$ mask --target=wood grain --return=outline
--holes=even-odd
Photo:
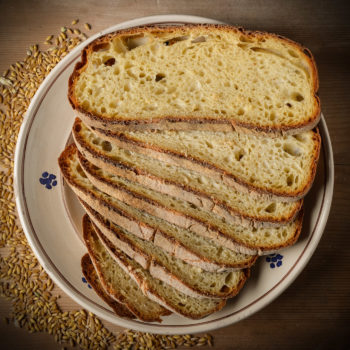
[[[309,47],[315,55],[320,77],[320,94],[323,110],[331,136],[335,159],[335,186],[333,204],[329,220],[321,242],[306,268],[289,288],[278,298],[263,310],[237,324],[212,332],[215,339],[215,349],[350,349],[350,237],[349,233],[350,221],[349,199],[350,195],[350,100],[349,96],[350,68],[350,35],[349,6],[347,1],[287,1],[283,0],[255,1],[212,1],[208,0],[146,1],[77,0],[45,1],[0,1],[0,72],[16,61],[22,59],[29,45],[43,42],[48,35],[57,33],[61,26],[70,24],[73,19],[79,18],[82,23],[88,22],[92,24],[94,33],[119,22],[143,16],[158,14],[189,14],[213,18],[252,29],[266,30],[284,35]],[[50,349],[60,349],[50,336],[42,334],[31,335],[22,330],[1,323],[0,330],[2,348],[21,349],[41,348]],[[71,309],[79,307],[66,296],[62,296],[61,302],[64,308]],[[0,298],[0,316],[7,316],[10,306]]]

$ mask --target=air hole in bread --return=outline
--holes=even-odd
[[[243,115],[245,112],[243,108],[239,108],[238,112],[236,113],[240,116]]]
[[[301,142],[306,142],[306,138],[301,134],[296,134],[298,135],[293,135],[293,137],[297,140]]]
[[[248,46],[248,44],[240,43],[236,45],[242,49],[246,49]]]
[[[158,73],[155,78],[155,81],[158,82],[165,78],[165,75],[162,73]]]
[[[106,141],[103,141],[101,145],[103,150],[109,152],[112,150],[112,146],[110,142]]]
[[[267,238],[271,236],[271,233],[267,231],[268,232],[265,232],[264,236]]]
[[[300,102],[304,100],[303,94],[302,96],[300,93],[293,93],[292,95],[292,99],[295,101]]]
[[[230,290],[230,288],[226,285],[225,285],[221,287],[220,292],[224,293],[228,293]]]
[[[225,280],[225,284],[227,284],[231,283],[233,277],[233,273],[231,272],[226,276]]]
[[[191,41],[191,43],[197,43],[206,42],[206,38],[204,36],[200,36]]]
[[[214,288],[216,285],[216,283],[214,281],[210,286],[210,288]]]
[[[287,153],[293,156],[300,156],[301,152],[301,150],[293,144],[287,143],[283,145],[283,150]]]
[[[276,119],[276,115],[275,112],[271,112],[270,114],[270,118],[268,118],[272,121],[274,121]]]
[[[253,43],[253,41],[247,37],[243,35],[242,34],[239,38],[240,41],[242,42],[249,43]]]
[[[276,208],[276,203],[271,203],[270,205],[265,208],[265,210],[267,213],[271,213],[275,212]]]
[[[110,47],[110,44],[108,43],[99,43],[101,44],[97,44],[92,47],[92,51],[94,52],[97,52],[108,51]]]
[[[207,146],[207,147],[212,149],[213,148],[213,144],[210,142],[206,140],[205,142]]]
[[[128,50],[130,51],[140,46],[144,45],[148,42],[149,38],[142,35],[136,35],[132,36],[122,37],[123,42]]]
[[[290,109],[292,107],[292,103],[291,105],[289,102],[285,104],[287,105],[285,106],[288,106]]]
[[[296,52],[292,50],[288,50],[288,54],[293,57],[295,58],[299,57],[298,56]]]
[[[240,149],[240,150],[235,152],[235,158],[237,161],[241,161],[241,160],[245,154],[244,150]]]
[[[82,178],[87,178],[86,174],[85,173],[81,167],[80,165],[77,165],[76,169],[80,176],[84,177]]]
[[[169,39],[166,41],[164,43],[165,46],[170,46],[179,42],[184,41],[189,39],[189,36],[179,36],[181,37],[177,37]]]
[[[104,65],[107,66],[112,66],[114,65],[116,61],[115,58],[111,57],[112,58],[108,58],[105,62],[104,60]]]
[[[74,126],[74,129],[78,134],[81,130],[81,126],[82,125],[78,124]]]
[[[98,145],[99,143],[98,139],[93,139],[92,142],[94,145]]]
[[[295,175],[291,174],[287,177],[287,184],[288,186],[292,186],[294,182],[294,176]]]

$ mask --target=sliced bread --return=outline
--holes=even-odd
[[[95,230],[101,240],[104,244],[107,250],[110,250],[110,245],[117,247],[130,257],[139,263],[144,269],[149,271],[152,276],[161,280],[176,289],[187,295],[200,298],[206,297],[215,298],[229,298],[235,296],[239,291],[242,286],[242,281],[245,281],[245,271],[241,270],[233,272],[208,272],[187,263],[180,259],[174,257],[149,241],[143,240],[131,234],[117,225],[109,222],[109,227],[102,223],[103,219],[94,221]]]
[[[94,132],[102,138],[111,142],[124,149],[140,153],[170,164],[183,167],[213,178],[242,191],[245,186],[249,190],[276,197],[284,197],[290,201],[304,197],[312,185],[316,171],[321,142],[320,136],[318,132],[309,131],[295,135],[286,135],[274,138],[258,135],[244,134],[236,132],[222,133],[224,132],[172,131],[134,132],[115,133],[94,128]]]
[[[69,101],[87,124],[111,130],[146,128],[194,130],[202,129],[209,130],[232,131],[232,127],[248,128],[258,132],[295,134],[313,128],[319,120],[320,106],[316,93],[318,89],[318,80],[316,67],[310,51],[296,43],[277,35],[266,33],[245,31],[237,26],[199,25],[144,27],[123,30],[97,38],[83,50],[81,58],[69,80]]]
[[[180,292],[161,281],[152,277],[148,271],[144,269],[136,262],[106,240],[108,247],[108,251],[105,247],[94,230],[89,230],[84,232],[84,239],[89,251],[89,253],[93,262],[97,261],[97,266],[103,265],[108,280],[119,283],[118,277],[113,272],[117,269],[121,269],[130,276],[131,280],[129,289],[133,289],[134,283],[135,282],[144,296],[151,299],[155,305],[160,304],[169,310],[189,318],[196,319],[202,318],[212,313],[221,309],[226,303],[225,299],[214,299],[210,298],[200,299],[188,296]],[[147,306],[142,300],[138,300],[135,296],[129,295],[133,299],[135,304],[140,303],[139,307],[146,308]],[[248,271],[244,270],[247,274],[245,280],[248,276]],[[109,252],[114,253],[112,257]]]
[[[196,234],[189,230],[171,224],[166,221],[153,216],[126,204],[115,198],[113,198],[95,188],[86,176],[79,164],[77,153],[77,149],[75,145],[70,145],[62,154],[59,161],[63,176],[74,191],[82,201],[84,207],[91,217],[97,220],[96,210],[100,213],[128,231],[143,239],[152,241],[155,244],[176,257],[180,258],[190,264],[211,272],[232,270],[251,266],[255,262],[257,257],[232,251],[224,246],[220,245],[209,239]]]
[[[120,220],[113,220],[125,231],[131,228],[129,235],[130,239],[128,240],[123,236],[120,237],[125,240],[125,253],[127,249],[127,245],[131,245],[135,246],[130,240],[135,237],[142,241],[147,240],[171,255],[184,261],[189,264],[210,272],[234,271],[240,269],[251,267],[257,259],[257,256],[243,254],[235,252],[223,246],[217,244],[211,240],[169,223],[166,221],[147,214],[137,209],[133,209],[136,219],[131,216],[127,217],[127,211],[119,214],[121,218]],[[109,239],[113,242],[111,236],[115,236],[115,230],[111,230],[114,224],[89,206],[88,204],[79,198],[82,205],[93,222],[103,233]],[[132,219],[137,226],[145,225],[149,229],[153,230],[153,236],[146,238],[138,233],[134,234],[132,231],[133,226]],[[139,253],[132,256],[144,267],[149,264],[149,259],[139,249]],[[128,218],[129,223],[124,219]],[[139,218],[145,221],[138,221]]]
[[[116,263],[106,250],[103,245],[99,240],[87,215],[83,219],[83,233],[84,241],[87,247],[90,257],[102,286],[112,298],[125,305],[136,316],[140,319],[147,322],[161,322],[160,317],[172,313],[158,303],[150,299],[146,296],[128,273]]]
[[[173,165],[167,164],[161,161],[130,150],[126,150],[99,137],[78,119],[73,126],[73,135],[79,151],[93,164],[113,174],[118,175],[160,192],[188,201],[197,206],[222,216],[230,223],[238,223],[248,226],[263,226],[267,227],[278,226],[282,223],[292,221],[296,216],[302,205],[302,200],[291,202],[282,202],[254,196],[247,192],[242,192],[224,184],[223,181],[213,179],[203,174]]]
[[[231,225],[212,214],[206,218],[202,212],[198,208],[188,205],[181,200],[173,199],[171,203],[177,206],[179,202],[179,209],[187,208],[189,212],[182,215],[180,211],[172,211],[177,215],[170,215],[166,218],[172,221],[177,220],[179,225],[197,233],[202,236],[207,237],[219,244],[236,251],[251,255],[267,253],[293,244],[297,239],[300,233],[302,220],[302,215],[298,216],[297,220],[280,227],[268,229],[264,228],[258,228],[254,229],[246,228],[240,225]],[[104,216],[110,218],[111,221],[116,222],[120,219],[119,210],[119,205],[116,198],[110,196],[99,190],[90,182],[79,163],[77,155],[77,150],[75,145],[70,145],[61,155],[59,159],[59,163],[63,176],[78,196]],[[133,203],[142,206],[142,210],[153,208],[169,212],[169,208],[160,207],[149,202],[133,196],[129,193],[119,191],[118,193],[124,193],[123,200],[127,199],[126,194],[132,199],[136,199],[138,203]],[[206,223],[192,218],[187,215],[193,213],[203,214],[203,219]],[[156,196],[160,200],[166,196],[160,193]],[[104,180],[100,182],[104,185]]]
[[[104,290],[102,285],[99,279],[90,257],[89,254],[85,254],[81,260],[82,271],[87,281],[90,285],[95,291],[113,310],[118,316],[122,317],[131,318],[135,318],[135,316],[125,305],[118,302],[114,299]]]

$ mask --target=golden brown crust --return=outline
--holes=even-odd
[[[112,288],[106,283],[102,277],[102,273],[94,254],[94,250],[91,243],[92,238],[95,234],[91,221],[86,214],[83,218],[83,235],[84,241],[89,253],[89,255],[100,278],[101,283],[109,295],[110,295],[121,303],[125,304],[131,312],[141,320],[148,322],[161,322],[160,316],[167,315],[171,314],[168,309],[162,308],[163,310],[158,314],[151,315],[149,314],[147,315],[142,313],[131,303],[116,289]]]
[[[135,315],[125,306],[109,296],[103,288],[99,280],[96,272],[93,265],[89,254],[85,254],[81,260],[81,265],[83,274],[90,285],[99,296],[102,299],[109,305],[118,316],[133,319],[135,318]]]
[[[98,161],[103,163],[106,169],[112,173],[114,170],[119,168],[128,170],[136,174],[140,174],[159,181],[166,184],[174,185],[184,190],[206,198],[212,201],[216,205],[227,211],[230,215],[252,223],[256,226],[267,224],[270,226],[276,226],[294,220],[302,205],[302,199],[291,214],[288,216],[274,219],[269,217],[263,216],[256,217],[243,212],[236,208],[229,207],[226,203],[220,202],[216,198],[215,200],[208,194],[192,188],[187,184],[177,182],[158,178],[141,169],[129,164],[122,163],[120,159],[117,161],[100,151],[91,148],[90,146],[80,134],[81,126],[81,122],[77,117],[72,130],[72,131],[77,147],[87,160],[95,164],[97,159]],[[249,192],[253,191],[253,189],[250,185]],[[314,172],[311,173],[314,177]],[[312,182],[313,178],[309,180]]]
[[[312,164],[308,178],[303,187],[296,191],[291,192],[274,190],[270,190],[258,185],[253,185],[242,179],[230,173],[216,164],[205,161],[187,154],[185,155],[179,152],[159,147],[149,143],[143,142],[121,132],[114,132],[92,127],[92,129],[99,136],[113,143],[122,148],[129,144],[135,146],[134,152],[139,152],[140,150],[148,156],[152,157],[152,154],[145,153],[144,149],[148,149],[178,158],[181,161],[185,161],[189,160],[205,169],[213,170],[230,179],[230,181],[246,188],[248,192],[252,192],[257,193],[263,197],[272,197],[278,200],[295,201],[299,200],[305,196],[310,189],[315,176],[314,167],[317,166],[321,143],[321,138],[317,127],[313,138],[315,147],[314,147]],[[303,202],[300,202],[299,206],[287,216],[280,219],[279,222],[287,222],[293,220],[300,208]],[[268,221],[266,217],[261,219]],[[175,164],[179,164],[177,161]]]
[[[189,24],[181,26],[144,26],[121,30],[103,36],[93,41],[82,50],[81,61],[77,63],[73,72],[69,79],[68,88],[68,98],[71,105],[81,116],[84,115],[84,121],[91,126],[110,129],[115,125],[126,127],[130,130],[135,126],[151,124],[155,128],[163,121],[174,123],[183,122],[188,123],[188,127],[198,124],[214,124],[223,125],[226,130],[228,124],[237,127],[251,129],[255,132],[261,132],[269,134],[294,134],[311,129],[316,126],[320,118],[321,105],[317,94],[319,83],[317,69],[314,58],[310,50],[295,42],[282,36],[270,33],[255,31],[244,30],[243,28],[226,25],[204,24]],[[144,120],[133,120],[123,116],[116,116],[111,118],[103,114],[95,114],[85,110],[79,104],[74,94],[75,83],[81,72],[85,69],[89,55],[97,45],[102,45],[117,36],[124,36],[139,34],[147,32],[164,32],[179,33],[184,32],[189,29],[196,29],[200,30],[204,29],[211,30],[216,29],[228,32],[231,31],[241,34],[249,38],[257,38],[262,41],[265,37],[272,38],[287,43],[300,53],[308,63],[311,70],[312,82],[314,94],[314,112],[307,120],[290,125],[261,126],[254,124],[225,119],[215,119],[210,116],[204,115],[200,117],[189,116],[166,116]]]

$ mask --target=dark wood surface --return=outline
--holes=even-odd
[[[314,255],[305,269],[296,280],[282,295],[261,311],[237,324],[213,332],[216,349],[350,349],[350,341],[350,158],[350,7],[347,1],[276,1],[183,1],[132,1],[92,0],[30,1],[0,1],[0,72],[16,61],[22,59],[29,45],[43,42],[48,34],[56,34],[62,25],[69,25],[73,19],[79,18],[82,23],[89,22],[94,26],[92,32],[96,32],[119,22],[143,16],[159,14],[188,14],[209,17],[248,28],[271,31],[284,35],[309,47],[315,56],[319,71],[322,108],[331,135],[335,162],[335,185],[332,209],[323,237]],[[22,330],[0,323],[0,336],[2,348],[21,349],[41,348],[50,349],[59,348],[50,336],[42,334],[28,334]],[[5,317],[9,309],[9,304],[0,298],[0,316]],[[65,308],[78,307],[68,297],[63,296],[62,302]]]

